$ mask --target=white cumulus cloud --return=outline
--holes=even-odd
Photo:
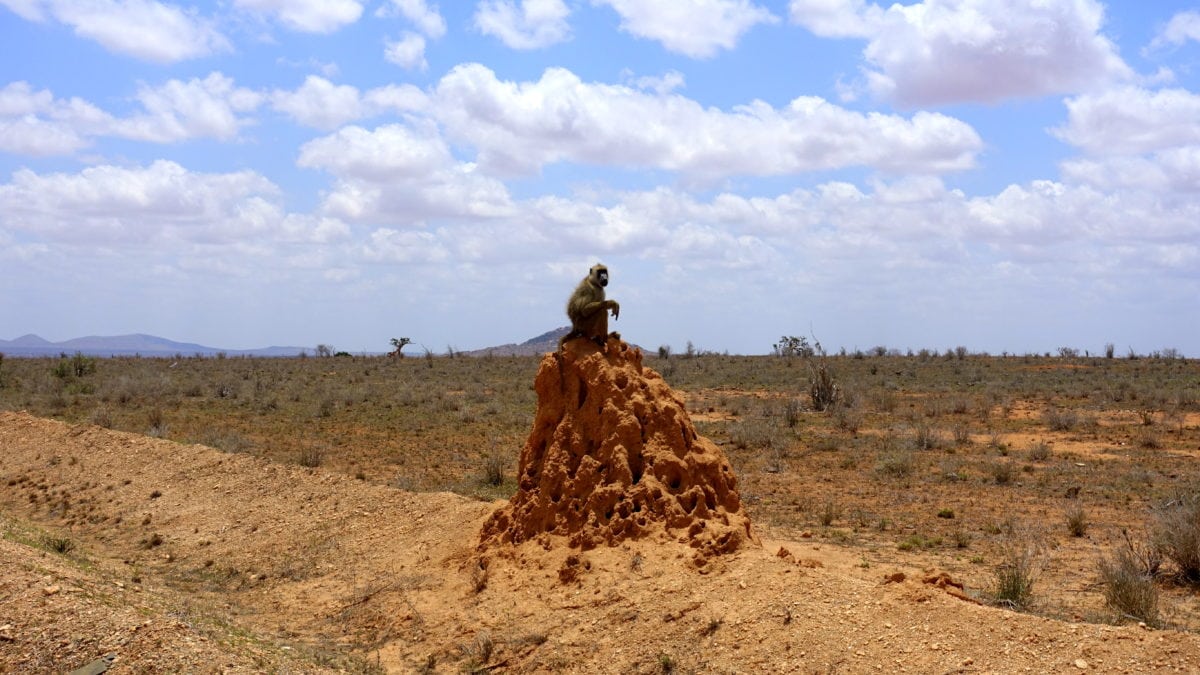
[[[1090,185],[1106,190],[1142,190],[1166,195],[1175,194],[1191,200],[1200,189],[1200,95],[1179,88],[1152,90],[1134,87],[1122,87],[1098,93],[1084,95],[1066,100],[1068,118],[1065,125],[1050,131],[1057,137],[1082,149],[1087,156],[1063,161],[1061,168],[1064,177],[1076,183]]]
[[[34,234],[47,241],[70,244],[100,243],[110,245],[140,246],[157,241],[233,245],[250,240],[273,241],[327,241],[348,235],[348,228],[329,218],[288,217],[279,206],[280,191],[271,181],[252,171],[212,174],[191,172],[175,162],[159,160],[146,167],[93,166],[76,173],[38,174],[25,168],[14,173],[11,182],[0,186],[0,224],[7,228]]]
[[[90,0],[86,2],[71,0],[0,0],[17,14],[30,21],[53,20],[72,27],[77,35],[95,41],[110,51],[157,63],[172,63],[230,49],[229,41],[216,29],[213,21],[173,5],[151,0]]]
[[[482,33],[496,37],[510,48],[524,50],[540,49],[570,39],[571,31],[567,20],[570,10],[562,0],[519,0],[519,4],[513,0],[480,0],[474,18],[474,25]]]
[[[428,96],[418,88],[410,84],[388,85],[363,92],[353,86],[336,84],[320,76],[310,75],[297,90],[276,90],[269,95],[272,106],[303,125],[319,129],[329,130],[355,120],[375,116],[386,112],[403,113],[424,109]]]
[[[302,167],[326,170],[337,178],[334,189],[325,195],[322,208],[328,214],[349,220],[383,223],[416,224],[435,217],[488,218],[511,212],[511,200],[503,184],[480,173],[473,164],[458,162],[432,125],[418,130],[402,124],[389,124],[370,130],[355,126],[345,127],[331,135],[313,140],[302,146],[297,163]]]
[[[1184,145],[1200,143],[1200,95],[1178,88],[1153,91],[1134,87],[1120,87],[1093,94],[1087,94],[1066,100],[1068,119],[1066,125],[1053,131],[1058,137],[1093,154],[1139,154]]]
[[[58,99],[48,90],[35,91],[27,82],[10,83],[0,90],[0,149],[17,154],[36,155],[70,154],[90,145],[95,137],[111,136],[156,143],[169,143],[201,138],[228,140],[236,138],[241,128],[253,122],[245,115],[260,106],[263,96],[251,90],[235,86],[232,79],[215,71],[203,79],[171,80],[159,86],[141,85],[135,97],[142,109],[124,117],[117,117],[80,98]]]
[[[621,29],[638,37],[658,41],[668,50],[694,58],[709,58],[721,50],[731,50],[745,33],[759,23],[773,23],[779,20],[769,11],[747,0],[674,0],[670,2],[647,2],[643,0],[592,0],[594,4],[609,6],[621,16]]]
[[[397,41],[387,41],[385,48],[385,59],[406,69],[413,70],[426,70],[428,66],[425,56],[425,39],[419,34],[407,32]]]
[[[320,129],[332,129],[352,120],[358,119],[368,114],[358,89],[349,85],[337,85],[322,77],[310,75],[299,88],[293,91],[277,90],[271,96],[272,105],[277,110],[283,112],[302,124]]]
[[[255,110],[263,100],[262,95],[252,90],[235,86],[233,79],[215,71],[203,79],[193,79],[186,82],[173,79],[158,87],[141,86],[136,97],[146,112],[114,122],[114,133],[129,138],[161,143],[174,142],[202,137],[228,140],[237,137],[239,129],[251,122],[239,114]]]
[[[0,151],[25,155],[42,156],[68,154],[88,146],[93,135],[103,133],[111,126],[112,116],[80,98],[58,99],[48,90],[35,90],[27,82],[19,81],[8,84],[0,92]]]
[[[869,41],[865,49],[865,86],[877,97],[891,99],[904,106],[925,106],[968,101],[993,102],[1007,99],[1087,91],[1100,83],[1132,80],[1133,72],[1119,56],[1116,46],[1102,32],[1105,7],[1095,0],[930,0],[910,5],[893,4],[886,9],[857,0],[791,0],[790,19],[819,35],[831,37],[861,37]]]
[[[983,141],[968,124],[941,114],[920,112],[910,117],[850,111],[816,97],[802,97],[779,109],[757,100],[727,112],[707,107],[677,94],[658,95],[618,85],[584,83],[568,69],[550,68],[535,82],[501,82],[489,68],[475,63],[457,66],[437,84],[431,111],[453,139],[466,141],[478,149],[478,161],[488,170],[506,173],[531,173],[546,164],[562,161],[643,169],[667,169],[702,178],[748,175],[765,176],[863,165],[889,171],[935,173],[970,168]]]

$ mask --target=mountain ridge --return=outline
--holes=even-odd
[[[303,347],[277,346],[241,350],[210,347],[196,343],[180,342],[156,336],[140,333],[111,336],[83,336],[53,343],[32,333],[10,340],[0,340],[0,351],[8,356],[20,357],[53,356],[63,353],[78,352],[88,356],[112,357],[117,356],[144,356],[151,357],[204,355],[253,356],[275,357],[294,356],[309,350]]]
[[[135,333],[111,336],[90,335],[54,342],[32,333],[9,340],[0,339],[0,353],[14,357],[41,357],[78,352],[86,356],[103,357],[132,356],[154,357],[195,356],[215,356],[290,357],[305,353],[314,353],[314,349],[295,346],[273,346],[251,349],[233,349],[213,347],[191,342],[181,342],[143,333]],[[522,356],[537,355],[558,349],[558,340],[569,331],[569,326],[562,326],[543,333],[520,343],[509,343],[458,353],[465,356]],[[380,355],[385,352],[373,352],[368,355]]]

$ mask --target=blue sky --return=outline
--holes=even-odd
[[[141,332],[228,348],[327,343],[349,351],[386,351],[389,338],[404,336],[436,352],[520,341],[565,323],[563,304],[575,282],[599,259],[613,272],[609,293],[624,309],[613,327],[638,344],[764,354],[781,335],[813,334],[832,348],[966,348],[999,353],[1116,349],[1200,351],[1200,8],[1188,2],[1102,3],[1091,0],[943,0],[887,5],[858,0],[479,0],[236,0],[191,4],[151,0],[0,0],[0,339],[32,332],[49,339]]]

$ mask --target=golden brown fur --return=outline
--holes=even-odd
[[[571,331],[560,340],[560,349],[568,340],[578,337],[585,337],[603,345],[608,336],[608,311],[612,311],[614,320],[618,318],[620,308],[616,300],[607,300],[604,288],[608,280],[608,271],[605,265],[597,264],[590,269],[588,274],[579,284],[567,302],[566,311],[571,321]]]

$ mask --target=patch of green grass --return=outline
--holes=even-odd
[[[902,551],[909,551],[930,549],[935,548],[941,545],[944,540],[940,537],[934,537],[930,538],[918,533],[910,536],[900,542],[896,547]]]

